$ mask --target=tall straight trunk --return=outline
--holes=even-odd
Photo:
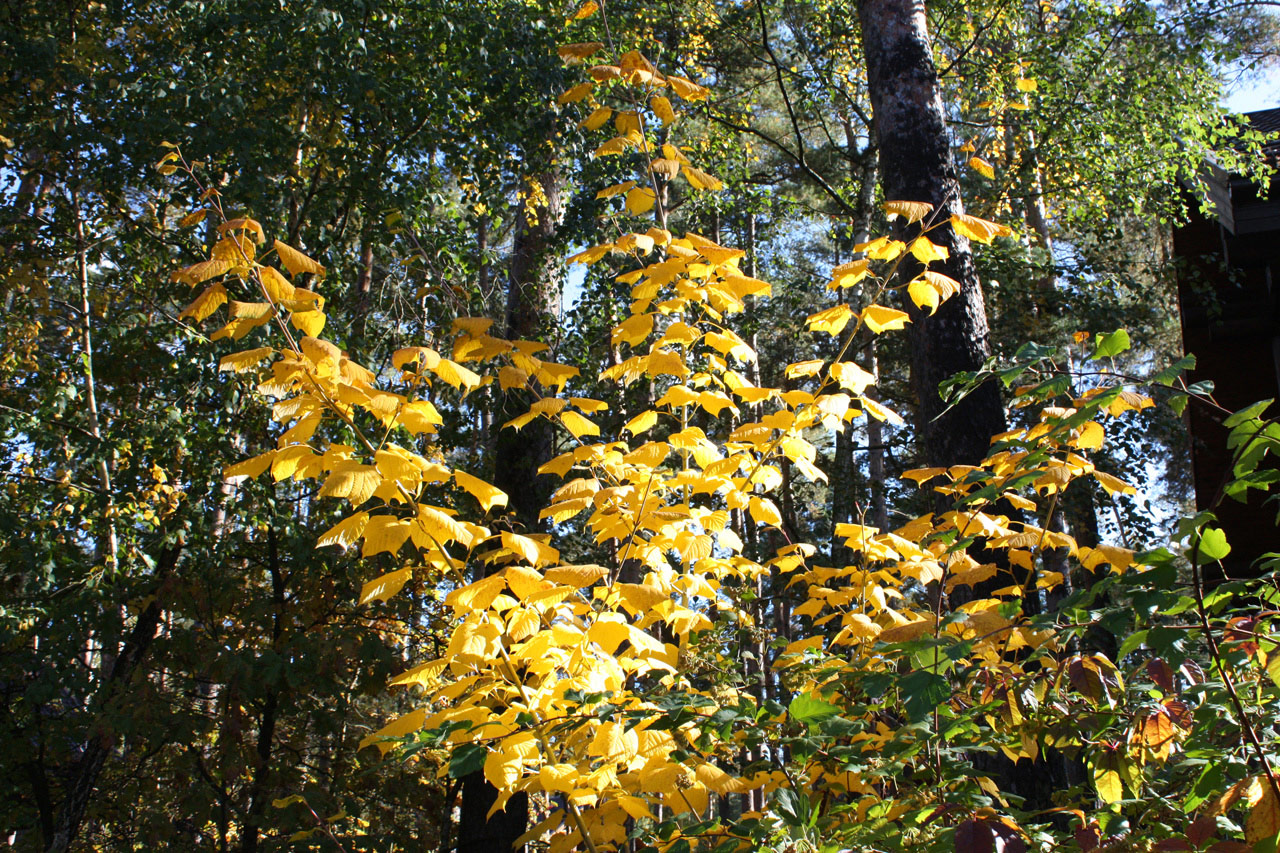
[[[880,165],[881,183],[886,199],[930,202],[941,216],[963,213],[936,68],[933,61],[924,4],[919,0],[862,0],[859,10]],[[948,410],[938,393],[939,383],[958,372],[978,369],[991,352],[984,302],[968,241],[946,225],[930,233],[930,240],[948,249],[948,260],[932,268],[960,282],[961,290],[930,316],[910,305],[911,382],[919,403],[917,420],[924,458],[929,466],[978,463],[986,454],[990,436],[1005,430],[1006,422],[998,388],[988,383]],[[919,271],[913,258],[907,258],[902,267],[906,281]],[[919,228],[897,221],[896,235],[903,239]]]
[[[537,177],[543,197],[529,209],[518,211],[519,220],[510,263],[507,295],[506,336],[514,340],[547,338],[559,316],[564,265],[555,249],[555,235],[564,213],[561,199],[563,178],[552,168]],[[536,472],[554,454],[554,432],[549,421],[536,419],[521,430],[501,429],[496,437],[494,483],[509,495],[510,509],[526,531],[540,527],[538,515],[550,495],[555,479]],[[478,771],[463,778],[457,849],[460,853],[506,853],[515,849],[515,842],[527,829],[529,800],[523,791],[510,798],[503,811],[487,816],[499,792]],[[494,419],[500,424],[522,413],[530,403],[526,395],[515,391],[498,395],[498,405],[506,407],[502,417]]]
[[[509,266],[506,313],[506,336],[511,339],[545,339],[553,331],[560,314],[560,302],[564,272],[562,259],[552,250],[556,232],[563,216],[562,191],[563,179],[557,170],[549,170],[537,177],[542,193],[542,202],[516,214],[520,217]],[[512,429],[501,429],[500,425],[524,412],[530,402],[525,394],[514,392],[499,396],[503,409],[502,416],[496,419],[499,430],[495,444],[495,484],[510,496],[510,509],[529,530],[539,527],[538,515],[554,485],[554,478],[537,474],[537,468],[553,456],[553,425],[544,419],[536,419],[517,432]]]
[[[938,219],[963,212],[936,69],[933,61],[923,0],[861,0],[859,11],[881,169],[881,181],[886,199],[927,202],[933,205]],[[929,234],[931,241],[948,249],[948,259],[932,268],[960,282],[960,290],[931,316],[909,304],[912,384],[918,400],[917,420],[922,452],[927,466],[976,464],[986,456],[991,435],[1005,431],[1007,422],[997,386],[988,382],[948,409],[938,393],[939,383],[960,371],[976,371],[991,353],[984,302],[968,241],[946,224]],[[1013,763],[1001,756],[973,755],[974,767],[996,778],[1000,787],[1024,798],[1026,808],[1048,808],[1053,790],[1064,787],[1070,771],[1060,755],[1042,755],[1039,760]],[[920,228],[899,221],[895,229],[898,239],[911,239]],[[971,590],[973,597],[989,596],[993,583],[1003,585],[1007,581],[999,578]],[[911,280],[921,267],[908,257],[901,268],[905,280]],[[988,552],[998,564],[1002,555]]]

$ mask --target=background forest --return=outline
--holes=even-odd
[[[976,365],[927,354],[924,315],[943,317],[948,289],[886,296],[864,267],[897,257],[873,239],[935,220],[892,205],[884,170],[916,151],[882,149],[864,5],[836,0],[694,0],[573,4],[535,0],[11,2],[0,8],[0,298],[0,467],[0,843],[16,850],[501,850],[517,838],[531,849],[1051,849],[1276,850],[1280,797],[1273,774],[1278,673],[1268,665],[1268,587],[1204,596],[1199,564],[1222,555],[1208,516],[1172,528],[1189,504],[1188,442],[1177,403],[1118,403],[1142,381],[1176,387],[1181,351],[1169,235],[1208,156],[1241,173],[1262,174],[1257,136],[1220,112],[1224,75],[1273,61],[1280,46],[1264,3],[936,0],[926,10],[956,191],[932,202],[1003,227],[972,235],[982,323],[963,334],[994,358],[956,406],[943,406],[928,385]],[[614,716],[642,730],[684,732],[671,791],[702,791],[702,802],[624,795],[616,815],[561,780],[624,747],[596,748],[585,765],[523,757],[503,789],[508,743],[444,725],[383,727],[423,704],[423,687],[387,686],[413,665],[458,655],[456,628],[495,601],[471,589],[522,557],[545,582],[548,541],[564,565],[606,567],[627,590],[657,583],[664,531],[639,526],[651,488],[640,477],[634,526],[610,534],[564,508],[575,495],[537,469],[596,435],[670,443],[672,477],[739,443],[766,397],[672,403],[681,373],[627,367],[647,336],[680,335],[634,288],[626,253],[674,247],[686,231],[702,237],[677,248],[749,288],[725,309],[720,366],[748,387],[800,395],[825,362],[861,365],[853,402],[810,423],[771,423],[801,444],[758,451],[777,478],[726,510],[712,549],[712,494],[684,502],[674,562],[740,555],[757,567],[684,592],[684,627],[643,622],[660,598],[604,603],[650,633],[658,649],[679,650],[678,679],[629,668],[647,713],[616,690],[581,690],[568,700],[596,730]],[[331,364],[364,364],[371,382],[416,369],[423,427],[401,443],[422,462],[411,489],[493,533],[458,576],[435,570],[461,546],[433,539],[417,556],[333,533],[358,500],[276,454],[289,424],[251,361],[224,360],[252,346],[301,353],[323,334]],[[991,505],[1018,520],[976,536],[907,527],[1009,474],[979,465],[993,433],[1066,424],[1058,452],[1107,474],[1029,488],[1042,500]],[[893,529],[954,569],[895,587],[906,625],[930,625],[876,641],[890,617],[855,642],[872,663],[853,674],[825,670],[853,621],[821,617],[848,577],[819,567],[861,565],[887,560],[865,537]],[[212,257],[228,280],[275,281],[217,249],[244,251],[266,233],[289,276],[292,351],[248,302],[231,301],[225,327],[195,265]],[[1024,641],[982,661],[961,607],[985,600]],[[991,576],[1019,567],[1021,557],[971,558],[1016,530],[1041,537],[1025,550],[1032,581],[1002,598]],[[319,453],[353,439],[320,403],[306,435]],[[1261,457],[1277,439],[1256,410],[1232,423]],[[917,320],[904,333],[874,335],[876,298]],[[519,339],[530,344],[491,378],[480,366]],[[952,423],[987,398],[996,420]],[[1084,423],[1110,406],[1105,445]],[[589,427],[544,402],[563,393]],[[485,819],[496,796],[508,801],[507,818]],[[1011,661],[1007,681],[978,682]],[[945,474],[951,491],[919,488]]]

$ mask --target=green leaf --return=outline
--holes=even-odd
[[[1277,687],[1280,687],[1280,654],[1273,654],[1268,657],[1267,672],[1270,677]]]
[[[945,678],[931,672],[917,671],[902,678],[899,685],[908,717],[914,722],[923,719],[939,705],[948,699],[951,693],[950,686]]]
[[[1131,340],[1126,330],[1119,329],[1106,335],[1099,333],[1096,337],[1096,349],[1091,359],[1095,360],[1113,357],[1131,348]]]
[[[1253,419],[1257,417],[1275,401],[1272,399],[1266,399],[1254,403],[1234,413],[1226,418],[1223,423],[1224,427],[1231,429],[1245,422]]]
[[[1200,555],[1210,560],[1221,560],[1230,553],[1231,547],[1227,541],[1225,532],[1218,528],[1205,527],[1201,532],[1197,548]]]
[[[801,694],[796,696],[787,707],[792,718],[807,725],[821,722],[839,714],[841,709],[835,705],[812,695]]]
[[[488,752],[487,748],[478,744],[463,744],[454,750],[449,761],[448,771],[451,778],[459,779],[483,770]]]
[[[1117,654],[1117,660],[1120,660],[1143,644],[1147,640],[1148,631],[1142,630],[1129,635],[1121,645]]]
[[[1188,355],[1154,375],[1151,379],[1152,383],[1167,386],[1172,386],[1183,372],[1195,369],[1196,359],[1194,355]]]

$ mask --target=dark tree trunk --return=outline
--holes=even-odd
[[[935,65],[932,56],[924,5],[920,0],[862,0],[860,13],[883,191],[886,199],[929,202],[944,216],[963,212]],[[932,267],[961,283],[961,290],[930,316],[910,305],[911,381],[919,402],[917,418],[923,454],[929,466],[975,464],[985,457],[991,436],[1007,428],[998,388],[987,383],[947,412],[937,390],[940,383],[957,372],[978,369],[991,353],[983,298],[967,239],[945,226],[930,233],[931,241],[949,250],[949,259]],[[902,266],[905,281],[919,272],[913,258],[908,258]],[[898,222],[897,236],[908,239],[919,228]]]
[[[538,177],[544,198],[526,210],[521,210],[509,269],[506,332],[508,339],[547,339],[559,316],[563,267],[553,242],[562,216],[561,175],[552,169]],[[540,526],[538,513],[548,500],[556,479],[536,473],[538,468],[554,454],[554,426],[546,419],[536,419],[519,431],[501,428],[496,438],[494,484],[509,495],[509,508],[522,528],[532,531]],[[506,853],[515,849],[515,842],[526,831],[528,819],[528,795],[522,792],[510,798],[503,810],[486,817],[499,792],[477,771],[463,778],[458,853]],[[497,404],[505,409],[494,421],[499,425],[526,411],[530,401],[527,394],[514,390],[497,396]]]
[[[886,200],[926,201],[935,207],[935,221],[963,211],[922,0],[862,0],[859,9],[877,143],[880,154],[881,182]],[[909,304],[912,386],[918,400],[917,420],[922,452],[927,466],[975,464],[985,458],[992,435],[1005,431],[1007,422],[997,386],[988,382],[949,410],[938,394],[938,384],[958,372],[978,370],[990,354],[985,306],[968,241],[946,225],[930,233],[930,240],[948,250],[948,259],[932,268],[958,281],[962,289],[931,316]],[[1023,797],[1027,808],[1048,808],[1053,787],[1061,787],[1069,776],[1068,762],[1056,755],[1013,763],[1001,756],[974,755],[974,766],[997,778],[999,786]],[[920,228],[899,222],[894,231],[899,239],[912,239]],[[908,257],[900,269],[907,282],[921,269]],[[976,597],[986,597],[991,587],[971,590]],[[987,552],[999,564],[1001,555]]]
[[[549,171],[538,177],[545,202],[516,213],[520,217],[510,261],[506,313],[506,336],[510,339],[546,340],[559,317],[563,274],[562,259],[552,250],[555,234],[563,213],[561,198],[562,176],[556,171]],[[499,430],[495,445],[495,484],[510,496],[510,508],[518,520],[530,530],[539,527],[538,513],[545,504],[555,484],[555,478],[537,474],[537,468],[554,456],[554,426],[545,419],[536,419],[518,432],[512,429],[501,429],[501,424],[525,412],[530,401],[525,393],[512,392],[498,396],[503,410],[495,420]]]

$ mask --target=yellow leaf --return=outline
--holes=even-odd
[[[816,359],[791,364],[786,367],[785,372],[786,377],[790,379],[799,378],[809,376],[816,376],[821,370],[825,363],[823,359]]]
[[[895,240],[888,237],[880,237],[866,243],[856,244],[853,250],[863,252],[870,258],[880,260],[894,260],[906,250],[906,244],[901,241]]]
[[[1009,236],[1013,233],[1011,229],[998,223],[964,214],[958,214],[950,217],[950,223],[955,231],[968,239],[987,244],[991,243],[994,238],[1000,236]],[[990,173],[982,172],[989,177],[993,177],[994,173],[988,164],[987,168]]]
[[[670,102],[666,97],[660,96],[654,96],[650,102],[650,106],[655,115],[661,120],[664,125],[671,125],[675,120],[675,115]]]
[[[326,480],[319,494],[322,497],[347,498],[355,508],[368,500],[382,483],[383,479],[375,467],[348,461],[335,467]]]
[[[773,527],[781,527],[782,518],[776,506],[771,500],[757,496],[751,496],[749,503],[749,511],[753,519],[758,523]]]
[[[609,575],[609,570],[601,566],[588,564],[582,565],[559,566],[545,570],[544,575],[546,579],[555,583],[580,588],[588,587]]]
[[[191,212],[184,216],[179,221],[179,227],[188,227],[197,224],[205,219],[209,212],[209,208],[201,208]]]
[[[677,161],[664,158],[653,159],[650,165],[652,172],[668,180],[672,179],[679,173],[681,166]]]
[[[362,534],[369,517],[369,512],[360,512],[341,521],[320,536],[317,542],[317,547],[324,547],[332,545],[337,545],[343,548],[348,547],[358,540]]]
[[[1080,449],[1088,450],[1101,448],[1105,440],[1105,432],[1101,425],[1092,420],[1081,425],[1078,429],[1075,444]]]
[[[255,243],[260,244],[266,239],[261,224],[251,218],[242,217],[230,220],[218,226],[217,231],[220,236],[230,231],[241,231],[251,235]]]
[[[275,312],[269,303],[248,303],[231,300],[228,306],[230,315],[232,319],[223,327],[210,336],[213,341],[228,337],[238,341],[254,329],[269,322],[275,316]]]
[[[628,181],[608,187],[599,191],[596,196],[597,199],[603,199],[612,197],[628,191],[636,185],[636,181]],[[607,245],[603,247],[595,247],[609,249],[613,247]]]
[[[888,201],[883,206],[887,219],[891,221],[898,216],[906,218],[908,225],[922,220],[933,210],[933,205],[925,202],[913,201]]]
[[[861,397],[861,404],[868,414],[883,422],[888,422],[899,426],[904,425],[905,421],[897,413],[874,400],[868,397]]]
[[[605,46],[599,42],[587,42],[562,45],[557,48],[557,55],[568,64],[579,64]]]
[[[875,376],[852,362],[838,362],[832,364],[829,371],[832,378],[842,387],[856,395],[861,395],[867,387],[875,384]]]
[[[620,155],[625,152],[630,141],[625,137],[621,137],[612,138],[598,147],[593,153],[595,157],[600,157],[612,155]]]
[[[682,171],[686,179],[693,188],[701,190],[719,191],[724,188],[723,183],[717,178],[691,165],[682,165]]]
[[[656,197],[652,189],[636,187],[626,194],[625,205],[628,212],[633,215],[641,215],[652,209],[655,205]]]
[[[636,820],[647,819],[653,819],[654,815],[650,810],[646,801],[639,797],[624,794],[617,798],[617,802],[621,806],[628,816]]]
[[[1109,474],[1099,471],[1094,471],[1093,475],[1109,494],[1113,495],[1118,493],[1124,495],[1137,493],[1135,487]]]
[[[359,748],[363,749],[371,745],[376,745],[383,754],[394,748],[394,744],[381,742],[385,739],[395,739],[416,731],[421,728],[426,719],[426,709],[418,709],[400,717],[373,734],[367,736],[359,743]]]
[[[397,422],[412,434],[433,433],[435,426],[443,423],[443,419],[432,403],[424,399],[405,403],[400,409],[397,416]]]
[[[358,603],[362,605],[374,600],[385,602],[398,593],[412,576],[412,568],[404,568],[381,576],[363,584]]]
[[[187,283],[194,286],[210,279],[228,272],[232,268],[232,264],[229,260],[216,258],[197,263],[172,273],[171,281]]]
[[[457,541],[469,545],[471,537],[466,528],[442,509],[426,505],[419,505],[416,526],[411,533],[416,545],[424,549]]]
[[[644,584],[624,583],[617,583],[612,587],[618,594],[630,613],[635,614],[648,612],[661,603],[668,600],[668,595],[661,590]]]
[[[1248,844],[1257,845],[1280,834],[1280,806],[1270,785],[1263,781],[1259,798],[1251,806],[1245,825],[1245,837]]]
[[[567,410],[560,413],[559,418],[562,423],[576,438],[580,438],[584,435],[600,435],[599,426],[575,411]]]
[[[227,291],[221,283],[215,283],[206,288],[179,314],[177,318],[190,317],[197,322],[201,322],[212,314],[227,301]]]
[[[537,566],[546,565],[556,562],[559,558],[559,551],[533,538],[509,532],[503,530],[501,537],[503,547],[516,553],[531,565]]]
[[[638,114],[634,111],[619,111],[615,120],[615,127],[619,135],[630,137],[634,133],[638,134],[641,126]]]
[[[928,281],[922,278],[917,278],[908,284],[908,295],[916,306],[923,309],[927,307],[931,314],[936,310],[940,303],[940,294]]]
[[[582,20],[598,12],[599,6],[596,0],[588,0],[572,15],[572,20]]]
[[[487,609],[506,587],[506,580],[500,575],[491,575],[467,585],[454,590],[446,596],[445,603],[460,611]]]
[[[622,431],[629,432],[632,436],[637,436],[647,431],[657,423],[658,415],[656,411],[652,410],[647,410],[629,420],[626,425],[623,426]]]
[[[925,236],[920,236],[913,241],[910,246],[910,251],[921,263],[926,264],[936,261],[945,261],[950,253],[946,247],[936,245]]]
[[[268,298],[273,302],[278,302],[294,300],[296,289],[275,267],[261,266],[258,270],[263,288]]]
[[[635,729],[627,729],[620,723],[609,721],[601,724],[588,749],[588,754],[623,763],[628,762],[637,755],[639,748],[639,737]]]
[[[994,179],[995,175],[994,168],[988,161],[976,156],[972,156],[967,164],[973,169],[989,179]]]
[[[481,382],[480,376],[467,368],[451,360],[442,358],[437,365],[433,368],[433,372],[443,381],[455,388],[465,387],[469,389],[479,386]]]
[[[544,791],[569,793],[576,787],[580,775],[578,769],[570,764],[554,764],[543,766],[539,771],[538,777],[539,783]]]
[[[668,143],[662,144],[662,151],[664,158],[676,161],[682,165],[691,165],[691,161],[687,158],[679,148]]]
[[[487,756],[484,766],[484,776],[487,781],[501,792],[511,790],[523,775],[523,766],[519,754],[491,750]]]
[[[724,277],[724,282],[740,300],[747,296],[756,295],[768,296],[771,292],[771,285],[767,282],[747,276],[735,274],[729,274]]]
[[[1016,88],[1022,92],[1036,92],[1038,87],[1036,80],[1031,78],[1018,78],[1015,82]]]
[[[593,90],[596,84],[592,81],[588,81],[575,86],[558,96],[557,100],[559,104],[575,103],[580,101],[587,97]]]
[[[806,321],[811,332],[825,332],[834,336],[839,334],[845,327],[853,314],[853,310],[846,304],[840,304],[816,313],[809,316]]]
[[[505,492],[490,484],[461,470],[454,470],[454,478],[456,483],[475,498],[480,504],[484,512],[489,512],[496,506],[508,506],[508,496]]]
[[[869,266],[869,261],[864,258],[841,265],[832,271],[833,281],[828,285],[828,289],[847,288],[854,286],[868,274]]]
[[[300,330],[307,336],[316,337],[321,333],[326,323],[326,316],[322,311],[316,310],[293,312],[290,316],[290,321],[292,325]]]
[[[1122,781],[1118,771],[1104,764],[1094,768],[1094,781],[1100,799],[1105,803],[1109,804],[1119,802],[1124,796]]]
[[[255,457],[224,467],[223,476],[229,480],[240,477],[255,478],[261,475],[271,466],[277,451],[272,450]]]
[[[581,126],[588,130],[593,131],[599,129],[608,121],[612,114],[611,108],[603,106],[596,109],[585,119],[581,122]]]
[[[704,100],[709,94],[709,90],[682,77],[672,75],[668,75],[667,80],[674,92],[684,100],[693,101]]]
[[[379,553],[386,552],[394,556],[404,544],[410,534],[412,522],[388,515],[370,516],[363,532],[364,544],[361,555],[366,559]]]
[[[931,285],[939,294],[940,302],[944,302],[960,291],[960,284],[956,280],[936,271],[926,270],[918,277]]]
[[[878,305],[871,305],[864,309],[862,313],[863,322],[873,332],[877,334],[890,330],[904,329],[906,323],[910,321],[909,316],[904,312]]]
[[[902,473],[901,478],[913,480],[917,485],[921,485],[925,482],[947,473],[947,469],[940,467],[932,467],[906,470]]]
[[[303,273],[311,273],[321,277],[325,276],[325,268],[303,253],[275,239],[273,245],[281,262],[293,277]]]

